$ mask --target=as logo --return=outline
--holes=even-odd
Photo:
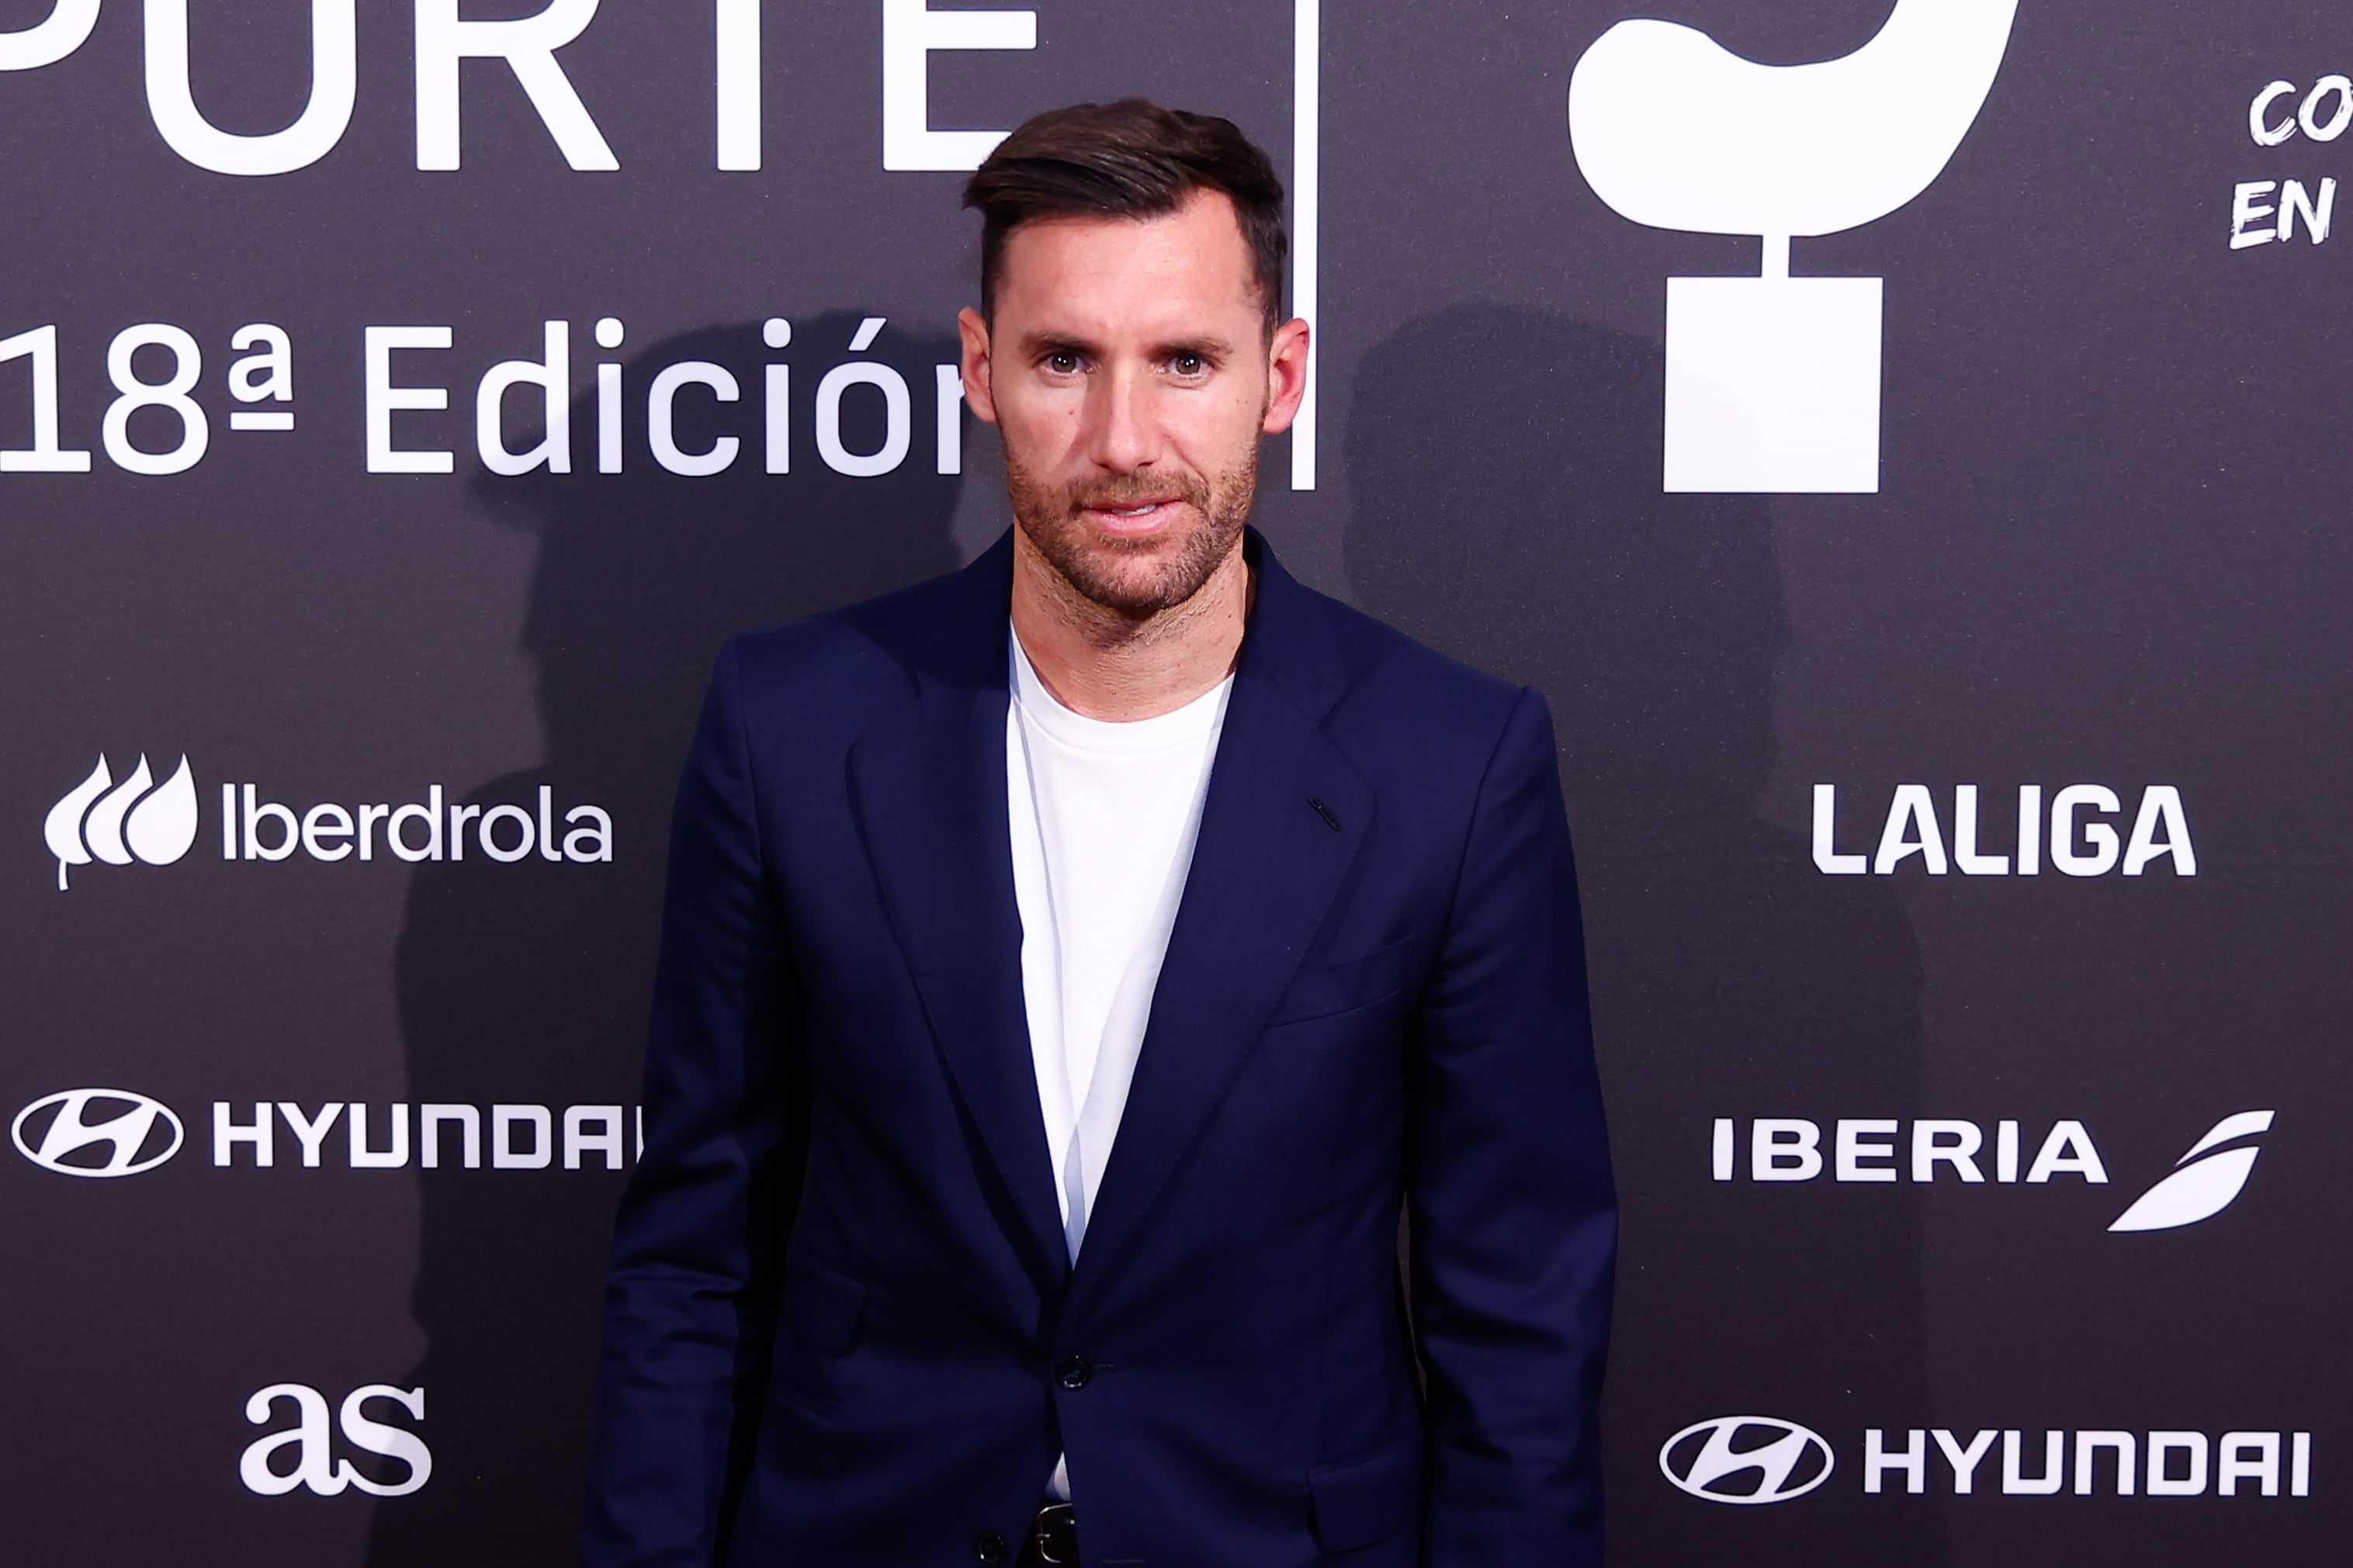
[[[1827,1480],[1834,1467],[1834,1456],[1827,1440],[1810,1429],[1776,1417],[1750,1415],[1715,1418],[1690,1426],[1668,1439],[1660,1451],[1659,1463],[1667,1479],[1681,1490],[1710,1501],[1744,1506],[1782,1502],[1814,1490]]]
[[[379,1400],[397,1405],[417,1423],[425,1418],[425,1391],[378,1384],[361,1386],[344,1397],[336,1415],[344,1440],[353,1449],[396,1462],[406,1472],[391,1481],[375,1478],[333,1453],[327,1399],[313,1387],[288,1383],[270,1385],[252,1394],[244,1409],[248,1421],[259,1426],[269,1422],[278,1403],[291,1402],[296,1411],[296,1426],[256,1440],[242,1452],[238,1476],[248,1489],[263,1496],[282,1496],[302,1486],[319,1496],[338,1496],[350,1487],[376,1497],[400,1497],[420,1490],[432,1474],[432,1458],[425,1442],[412,1430],[370,1418],[364,1407]],[[291,1469],[280,1470],[272,1464],[276,1455],[290,1449],[294,1457]]]
[[[119,867],[137,860],[156,866],[176,862],[192,847],[197,826],[197,800],[188,762],[184,754],[175,772],[157,788],[145,756],[142,754],[134,770],[118,784],[102,752],[90,774],[52,806],[44,824],[45,843],[58,862],[58,889],[67,889],[69,868],[100,862]]]
[[[1668,279],[1663,489],[1670,492],[1871,492],[1879,489],[1882,279],[1791,276],[1790,238],[1848,231],[1901,208],[1936,179],[1978,117],[2005,56],[2017,0],[1899,0],[1877,37],[1846,58],[1792,67],[1766,67],[1731,54],[1703,32],[1666,21],[1637,18],[1614,25],[1580,58],[1570,79],[1569,137],[1583,174],[1600,199],[1630,221],[1669,230],[1761,237],[1762,277]]]
[[[2271,1131],[2274,1112],[2265,1110],[2242,1112],[2222,1119],[2191,1146],[2172,1173],[2151,1187],[2107,1228],[2112,1232],[2145,1232],[2183,1227],[2219,1215],[2238,1197],[2253,1171],[2261,1148],[2252,1141]]]
[[[25,1107],[12,1121],[10,1136],[23,1156],[47,1170],[71,1176],[108,1178],[134,1174],[155,1168],[174,1156],[184,1140],[183,1126],[172,1110],[147,1097],[118,1089],[83,1089],[49,1095]]]

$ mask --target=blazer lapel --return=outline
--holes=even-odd
[[[1346,684],[1316,603],[1275,563],[1253,529],[1247,542],[1258,572],[1257,598],[1213,767],[1197,844],[1127,1100],[1075,1267],[1073,1296],[1085,1294],[1112,1267],[1256,1049],[1264,1026],[1364,844],[1375,805],[1370,785],[1319,732],[1320,721]]]
[[[1010,563],[1008,539],[965,571],[933,637],[915,659],[916,700],[862,736],[849,754],[853,805],[887,910],[948,1071],[1003,1183],[1013,1213],[999,1215],[1009,1236],[1027,1237],[1042,1284],[1058,1287],[1068,1272],[1067,1254],[1036,1085],[1019,967],[1022,931],[1015,899],[1007,804],[1005,731],[1008,702],[1007,629]]]

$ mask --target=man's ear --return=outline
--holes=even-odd
[[[990,378],[991,350],[988,322],[976,311],[966,307],[958,313],[958,328],[961,340],[961,374],[965,403],[976,417],[990,424],[997,423]]]
[[[1305,394],[1311,329],[1304,319],[1295,318],[1276,328],[1269,345],[1267,409],[1261,427],[1265,434],[1277,434],[1291,427]]]

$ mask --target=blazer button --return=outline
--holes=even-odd
[[[984,1531],[976,1538],[974,1549],[977,1561],[989,1568],[994,1568],[1008,1562],[1008,1551],[1007,1540],[996,1531]]]
[[[1072,1354],[1059,1364],[1055,1373],[1057,1383],[1065,1390],[1076,1391],[1084,1387],[1091,1380],[1093,1370],[1088,1360]]]

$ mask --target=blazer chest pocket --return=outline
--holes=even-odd
[[[1417,978],[1416,944],[1410,936],[1356,958],[1297,972],[1268,1024],[1269,1028],[1354,1011],[1393,998]]]

